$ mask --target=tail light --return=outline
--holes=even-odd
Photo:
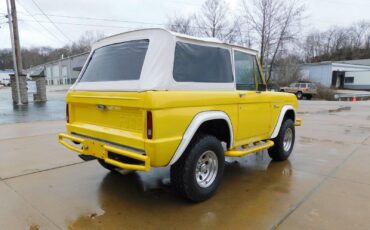
[[[153,128],[152,113],[153,112],[149,111],[147,113],[146,119],[147,117],[147,137],[148,139],[152,139],[153,135]]]
[[[70,105],[66,104],[66,122],[69,123],[69,106]]]

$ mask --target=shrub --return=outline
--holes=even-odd
[[[322,85],[318,84],[317,87],[317,93],[316,97],[319,99],[327,100],[332,101],[334,100],[335,92],[334,90],[328,87],[326,87]]]

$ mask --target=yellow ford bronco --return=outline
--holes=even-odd
[[[224,169],[225,157],[239,157],[267,149],[271,158],[276,161],[286,160],[292,152],[295,139],[295,126],[300,125],[300,120],[296,118],[297,98],[293,94],[266,91],[266,82],[257,59],[257,51],[246,48],[223,43],[215,39],[202,39],[179,34],[162,29],[145,29],[120,34],[102,39],[95,44],[76,82],[68,91],[66,99],[67,133],[59,133],[59,142],[68,148],[79,153],[83,160],[97,159],[102,166],[110,170],[119,169],[137,171],[149,171],[151,167],[170,167],[171,184],[175,191],[194,202],[202,201],[212,196],[221,182]]]

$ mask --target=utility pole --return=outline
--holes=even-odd
[[[13,59],[15,76],[16,83],[17,97],[18,98],[17,103],[18,105],[22,105],[22,102],[20,88],[20,82],[19,77],[23,72],[22,62],[21,57],[20,43],[19,39],[18,24],[17,17],[15,0],[6,0],[7,2],[8,18],[11,37],[13,55]]]

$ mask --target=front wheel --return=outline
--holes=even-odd
[[[273,138],[274,144],[274,146],[269,149],[268,150],[269,156],[275,161],[283,161],[287,159],[290,155],[293,149],[295,140],[295,133],[294,122],[290,119],[286,119],[283,123],[280,129],[278,136],[274,139]]]
[[[205,135],[200,135],[193,140],[181,157],[175,164],[171,166],[171,184],[175,191],[186,198],[194,202],[204,201],[212,196],[220,184],[223,175],[224,167],[224,159],[223,148],[220,141],[216,137]]]
[[[299,90],[296,94],[296,95],[299,100],[303,99],[303,93],[300,91]]]

